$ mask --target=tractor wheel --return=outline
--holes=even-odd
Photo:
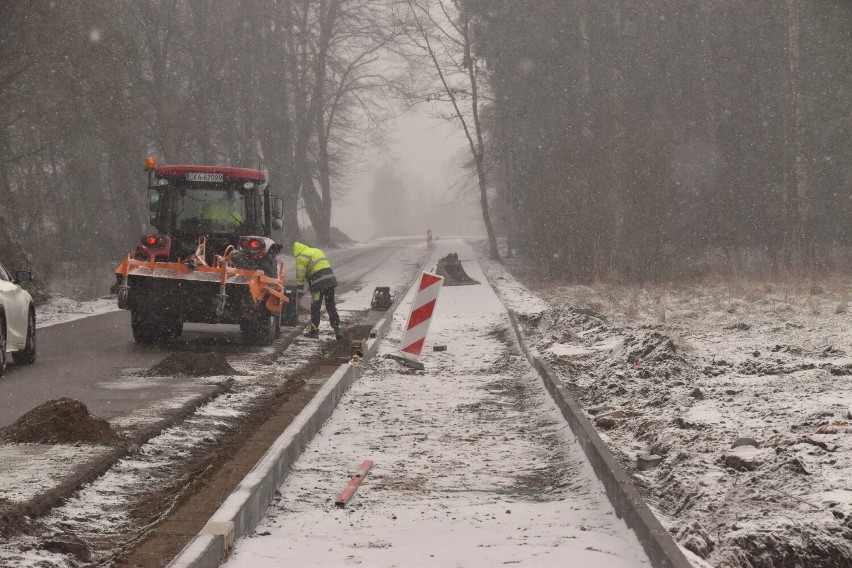
[[[173,318],[165,321],[162,329],[162,334],[165,339],[170,339],[179,337],[182,335],[183,327],[183,321],[178,318]]]
[[[6,331],[6,326],[5,319],[2,313],[0,313],[0,377],[2,377],[5,373],[7,363],[6,348],[7,344]]]
[[[159,318],[140,311],[132,311],[131,316],[131,322],[134,339],[137,343],[148,344],[162,342],[178,337],[182,334],[183,322],[177,318]]]
[[[260,346],[270,346],[276,337],[276,330],[280,324],[280,314],[270,315],[268,313],[256,319],[244,321],[240,323],[240,328],[245,342]]]
[[[134,310],[131,313],[131,323],[134,339],[137,343],[144,344],[151,344],[157,340],[159,328],[154,324],[153,319],[148,315],[138,311]]]
[[[36,325],[35,312],[31,309],[29,313],[26,342],[24,349],[13,354],[14,362],[20,364],[33,364],[36,360]]]

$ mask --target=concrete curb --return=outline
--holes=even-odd
[[[346,364],[339,367],[296,418],[279,437],[214,514],[203,528],[168,565],[169,568],[217,568],[231,551],[237,538],[250,533],[262,519],[278,488],[285,480],[291,468],[313,437],[330,417],[340,400],[360,374],[360,367],[350,364]],[[383,319],[379,320],[372,328],[363,360],[367,361],[376,353],[392,322],[394,313],[410,287],[415,283],[419,271],[405,289],[405,293],[399,294]]]
[[[346,364],[338,368],[308,404],[219,508],[204,527],[169,565],[174,568],[195,567],[217,567],[230,551],[236,539],[251,532],[262,518],[277,489],[286,477],[290,469],[313,437],[331,415],[340,400],[357,377],[358,367]]]
[[[525,336],[513,312],[508,310],[511,323],[523,353],[542,378],[546,388],[557,405],[580,443],[597,476],[603,484],[607,495],[617,514],[635,532],[654,568],[694,568],[676,543],[671,535],[663,526],[644,501],[625,470],[620,465],[578,403],[562,385],[547,363],[530,352],[525,343]]]

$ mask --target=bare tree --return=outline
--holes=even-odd
[[[472,48],[470,19],[466,5],[458,0],[406,0],[408,10],[405,19],[407,27],[406,35],[413,53],[407,54],[412,64],[411,74],[413,79],[408,98],[421,101],[449,104],[453,112],[440,116],[457,121],[466,138],[476,171],[482,215],[488,238],[491,259],[500,259],[494,228],[491,219],[487,181],[486,148],[481,117],[481,97],[480,90],[481,70]]]

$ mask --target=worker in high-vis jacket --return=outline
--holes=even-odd
[[[311,295],[311,316],[310,327],[305,336],[311,338],[318,338],[319,330],[321,307],[324,300],[331,325],[335,332],[336,339],[340,341],[344,338],[340,331],[340,320],[336,308],[334,295],[337,282],[329,262],[322,251],[299,242],[295,242],[293,248],[293,254],[296,260],[296,285],[301,291],[306,281]]]
[[[240,204],[233,196],[229,197],[224,193],[216,199],[207,203],[203,208],[201,214],[201,219],[212,223],[215,229],[231,231],[236,230],[243,222],[243,217]]]

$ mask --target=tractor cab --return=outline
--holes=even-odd
[[[195,251],[199,237],[206,238],[206,263],[212,263],[212,255],[220,253],[229,246],[239,247],[240,236],[271,237],[272,229],[282,229],[283,203],[281,199],[270,195],[263,172],[251,169],[210,166],[177,165],[171,166],[149,167],[149,212],[151,224],[163,235],[169,235],[170,245],[167,254],[159,255],[172,260],[186,257]]]

